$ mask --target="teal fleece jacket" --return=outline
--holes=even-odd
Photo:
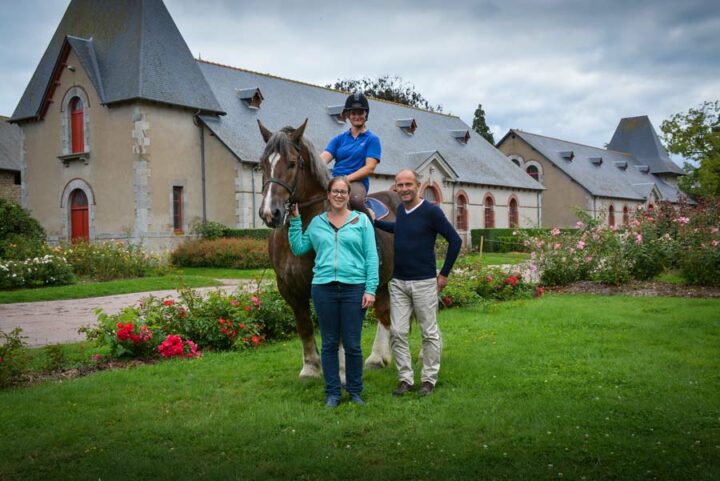
[[[327,213],[323,213],[313,218],[306,230],[302,233],[302,222],[300,216],[291,218],[288,236],[292,252],[299,256],[314,250],[316,254],[312,284],[324,284],[336,281],[349,284],[365,284],[365,292],[374,296],[378,285],[378,263],[374,227],[366,215],[352,210],[342,227],[336,230],[327,217]]]

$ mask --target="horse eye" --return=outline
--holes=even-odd
[[[297,163],[296,161],[289,161],[288,164],[289,168],[295,168]]]

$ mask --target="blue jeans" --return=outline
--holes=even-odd
[[[341,385],[339,373],[339,343],[341,339],[345,351],[346,385],[347,391],[352,394],[360,394],[363,389],[362,379],[363,359],[361,347],[361,333],[365,312],[361,307],[365,284],[346,284],[338,282],[312,286],[312,297],[319,322],[322,340],[321,360],[325,383],[325,391],[328,396],[341,396]]]

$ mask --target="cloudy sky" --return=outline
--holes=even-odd
[[[338,79],[391,74],[412,83],[427,100],[471,124],[476,106],[482,104],[497,141],[510,127],[597,146],[608,143],[620,118],[648,114],[659,132],[660,121],[705,101],[720,99],[720,1],[566,0],[445,1],[415,0],[346,2],[326,0],[282,1],[266,0],[164,0],[193,54],[208,60],[316,84],[328,84]],[[11,115],[67,6],[69,0],[0,0],[0,115]]]

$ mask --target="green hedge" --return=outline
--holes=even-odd
[[[223,237],[230,238],[247,238],[263,240],[267,240],[270,236],[272,230],[267,228],[247,229],[242,229],[226,228],[223,233]]]
[[[512,232],[521,232],[526,236],[534,236],[549,232],[550,228],[527,228],[523,229],[515,228],[494,228],[490,229],[471,229],[471,243],[474,250],[480,249],[480,238],[484,237],[483,246],[483,252],[525,252],[529,250],[523,245],[519,235],[515,236]],[[577,230],[571,227],[570,229],[561,229],[561,232],[569,232]]]

